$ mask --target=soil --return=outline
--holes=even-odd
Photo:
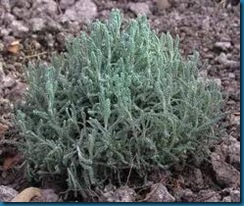
[[[24,175],[24,159],[15,147],[19,141],[19,137],[10,118],[14,102],[23,101],[23,95],[27,86],[23,73],[24,65],[39,60],[49,61],[51,55],[64,50],[64,39],[71,36],[76,36],[81,30],[85,30],[88,22],[97,19],[105,19],[112,8],[120,8],[124,13],[125,18],[135,17],[139,14],[147,14],[151,27],[159,33],[164,32],[169,32],[174,36],[179,35],[181,52],[185,56],[196,50],[200,53],[201,64],[199,68],[202,76],[207,76],[214,79],[221,87],[226,99],[226,104],[224,110],[226,117],[220,122],[220,126],[223,130],[221,139],[215,143],[211,149],[209,160],[198,166],[191,165],[185,167],[183,171],[174,168],[170,171],[158,171],[152,174],[149,182],[137,187],[128,186],[118,187],[109,185],[94,198],[86,200],[78,198],[69,198],[68,201],[103,201],[116,202],[120,201],[129,202],[218,202],[240,202],[240,196],[240,5],[229,5],[225,7],[215,0],[180,0],[168,1],[166,5],[160,4],[165,0],[119,0],[115,1],[105,0],[20,0],[16,1],[0,0],[0,200],[9,201],[26,188],[36,186],[43,190],[42,195],[47,190],[51,190],[54,198],[42,198],[38,201],[62,201],[62,188],[58,188],[50,182],[43,185],[31,185]]]

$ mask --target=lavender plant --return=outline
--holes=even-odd
[[[152,169],[185,161],[191,153],[199,160],[203,159],[208,151],[209,141],[215,137],[214,130],[216,123],[221,117],[222,94],[215,83],[211,81],[205,82],[198,78],[198,54],[196,53],[183,59],[179,52],[179,38],[173,39],[169,33],[159,36],[150,29],[146,17],[138,17],[136,20],[132,19],[124,29],[121,28],[122,16],[118,10],[113,10],[106,22],[97,21],[91,25],[89,34],[84,33],[66,43],[67,52],[54,57],[50,65],[35,65],[28,68],[26,74],[29,86],[25,104],[19,105],[16,111],[16,122],[25,140],[25,144],[21,148],[26,158],[28,176],[41,180],[48,176],[63,176],[70,190],[79,191],[84,191],[92,186],[103,186],[104,182],[113,175],[120,177],[125,169],[131,169],[142,176],[146,174]]]

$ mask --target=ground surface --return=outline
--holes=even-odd
[[[48,60],[51,54],[64,50],[63,41],[65,37],[78,34],[80,30],[84,29],[85,23],[96,18],[105,19],[112,8],[118,8],[124,11],[126,17],[135,17],[137,13],[147,14],[152,28],[159,32],[169,31],[173,36],[179,34],[182,54],[186,55],[191,53],[194,48],[199,52],[202,60],[201,75],[207,75],[218,83],[226,94],[226,105],[224,109],[227,116],[220,124],[225,130],[221,140],[214,145],[209,162],[199,166],[187,166],[184,171],[175,170],[168,174],[158,172],[157,175],[152,175],[151,180],[148,184],[139,188],[125,187],[117,188],[109,187],[100,194],[97,200],[104,201],[179,201],[190,202],[194,201],[203,202],[227,202],[240,201],[240,6],[225,8],[219,7],[215,0],[176,0],[166,9],[160,8],[155,1],[119,0],[115,1],[103,0],[55,0],[0,0],[0,140],[0,201],[10,201],[17,193],[30,186],[23,174],[24,169],[22,157],[16,150],[16,142],[18,135],[14,130],[14,126],[10,119],[11,112],[13,103],[20,100],[26,87],[23,75],[23,68],[28,62],[35,61],[39,59]],[[59,192],[60,188],[55,188],[50,182],[36,187],[49,190],[42,190],[42,198],[35,201],[57,201],[58,197],[54,194]],[[78,197],[77,201],[82,201]]]

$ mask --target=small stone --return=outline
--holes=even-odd
[[[131,11],[138,15],[149,15],[151,12],[150,13],[150,9],[148,5],[149,4],[143,3],[129,3],[129,5],[128,6]]]
[[[12,12],[17,19],[19,19],[23,20],[27,18],[29,18],[30,12],[27,10],[23,11],[23,8],[15,7],[12,9]]]
[[[214,78],[213,80],[220,88],[222,84],[222,82],[220,78],[219,78]]]
[[[232,165],[228,164],[223,160],[221,158],[217,153],[212,153],[211,156],[211,160],[213,169],[215,173],[216,179],[219,184],[225,186],[229,186],[239,184],[240,180],[240,172],[235,169]]]
[[[151,187],[150,193],[147,194],[145,199],[146,199],[147,202],[174,202],[175,200],[175,198],[170,194],[165,186],[161,183],[156,183],[158,184],[153,184]]]
[[[201,70],[198,74],[198,76],[202,78],[206,78],[208,75],[208,70],[204,69],[205,70]]]
[[[15,84],[16,86],[16,81],[14,77],[12,75],[8,75],[4,77],[6,78],[3,79],[3,88],[12,88]]]
[[[170,5],[169,0],[157,0],[157,6],[159,10],[163,10],[167,9],[171,7],[171,3]]]
[[[228,51],[227,50],[232,48],[231,42],[216,42],[214,45],[215,47],[220,49],[224,51]]]
[[[52,34],[48,33],[50,34],[47,34],[47,36],[45,38],[49,47],[53,47],[55,42]]]
[[[41,45],[37,40],[33,40],[32,43],[35,49],[37,50],[41,49]]]
[[[223,202],[231,202],[231,197],[229,196],[227,196],[223,198],[222,201]]]
[[[231,60],[228,59],[228,55],[226,55],[226,54],[222,52],[219,56],[215,58],[215,61],[219,62],[217,63],[224,65],[222,66],[233,68],[240,67],[240,62],[238,62]]]
[[[11,10],[10,1],[8,0],[0,0],[0,7],[2,7],[8,12],[12,11]]]
[[[4,28],[0,30],[0,35],[1,37],[5,37],[9,35],[10,34],[10,30]]]
[[[176,198],[176,202],[194,202],[194,200],[196,197],[196,195],[189,189],[188,188],[184,189],[181,188],[179,189],[176,191],[175,191],[174,195]]]
[[[80,27],[79,22],[75,21],[74,22],[70,22],[68,23],[68,27],[69,33],[74,34],[81,32],[80,31]]]
[[[33,31],[35,32],[43,30],[45,27],[45,20],[42,18],[34,18],[30,19],[30,26],[32,30]]]
[[[235,44],[235,48],[238,50],[240,50],[240,42],[239,44]]]
[[[15,16],[10,13],[6,13],[3,18],[5,24],[6,23],[8,25],[9,25],[16,19]]]
[[[15,102],[22,101],[26,90],[27,89],[27,85],[26,84],[21,82],[17,82],[16,86],[15,86],[4,95],[6,95],[6,99],[7,97],[11,102]]]
[[[197,202],[220,202],[221,200],[221,198],[220,194],[219,194],[216,192],[210,189],[206,189],[208,190],[201,190],[198,194],[198,196],[200,196],[197,200]]]
[[[196,167],[193,171],[193,175],[195,178],[195,182],[194,180],[195,185],[198,189],[202,188],[204,186],[204,182],[201,170],[197,168]]]
[[[65,34],[62,32],[58,33],[56,36],[56,40],[57,38],[58,43],[62,43],[60,44],[64,43],[65,39]]]
[[[223,197],[224,196],[225,196],[222,201],[225,202],[240,202],[240,189],[226,188],[225,189],[221,191]]]
[[[61,31],[62,29],[61,25],[56,21],[51,18],[48,18],[46,21],[46,28],[48,31],[52,31],[57,32]]]
[[[62,19],[63,22],[68,21],[87,22],[91,21],[96,17],[97,13],[97,8],[95,4],[90,0],[79,0],[72,6],[66,9],[65,13],[64,14],[61,19]]]
[[[202,173],[200,169],[196,168],[191,168],[193,169],[189,170],[189,177],[187,178],[185,178],[185,185],[187,188],[191,188],[192,191],[199,191],[199,190],[204,188],[204,182]]]
[[[57,1],[44,0],[40,0],[41,3],[42,1],[45,6],[44,7],[49,15],[53,17],[57,14],[58,10],[58,6],[56,2]]]
[[[17,191],[9,187],[2,185],[0,187],[0,201],[3,202],[10,202],[18,193]]]
[[[210,17],[208,16],[204,18],[202,22],[202,29],[206,31],[209,31],[210,27],[211,29],[210,22]]]
[[[240,142],[235,138],[231,136],[230,137],[231,143],[232,144],[228,145],[227,153],[229,157],[230,161],[230,163],[232,163],[240,165]],[[240,126],[240,118],[238,123],[239,123]]]
[[[230,194],[231,200],[233,202],[240,202],[240,190],[232,190]]]
[[[55,190],[49,189],[43,189],[45,190],[41,190],[41,196],[39,197],[34,197],[31,202],[59,202],[59,198],[57,194],[53,191]]]
[[[231,114],[230,121],[231,125],[240,125],[240,115]]]
[[[236,78],[234,77],[236,77],[234,73],[231,72],[228,74],[229,78],[234,79]]]
[[[228,103],[226,104],[231,105],[235,105],[236,103],[234,100],[230,100],[226,102]]]
[[[110,11],[108,10],[102,10],[101,12],[100,10],[100,15],[104,18],[108,18],[109,16]]]
[[[10,1],[11,7],[28,8],[30,6],[30,2],[26,0],[12,0]]]
[[[7,45],[12,44],[10,43],[15,41],[15,38],[12,36],[5,36],[3,39],[4,45]]]
[[[119,188],[113,192],[114,191],[108,191],[105,193],[103,195],[107,202],[134,202],[135,200],[135,191],[127,186],[126,186]]]
[[[13,31],[13,35],[16,37],[22,37],[26,35],[29,31],[29,28],[21,21],[13,21],[10,27],[11,27],[12,31]]]
[[[66,9],[71,6],[75,3],[75,0],[61,0],[59,4],[60,4],[60,8],[62,9]]]
[[[33,0],[32,11],[32,16],[35,17],[40,17],[46,19],[48,15],[49,16],[53,18],[55,18],[58,12],[58,6],[56,2],[52,0],[35,0],[34,2]]]
[[[225,159],[229,161],[227,162],[234,166],[238,169],[240,168],[240,142],[235,138],[231,136],[226,140],[228,141],[224,141],[223,144],[220,145],[216,147],[216,150],[218,154],[223,154],[223,159]]]

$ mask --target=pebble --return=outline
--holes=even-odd
[[[16,37],[20,37],[20,38],[24,36],[29,32],[29,28],[23,23],[25,22],[19,21],[14,21],[10,24],[12,25],[10,26],[13,32],[13,35]]]
[[[15,7],[24,8],[22,7],[28,8],[30,6],[30,2],[26,0],[11,0],[10,3],[11,7]]]
[[[45,38],[49,47],[53,47],[55,42],[52,34],[50,33],[48,33]]]
[[[126,186],[118,188],[114,191],[108,191],[103,194],[103,199],[104,197],[107,202],[134,202],[135,200],[135,191],[127,186]]]
[[[222,83],[221,79],[219,78],[214,78],[213,81],[217,83],[216,84],[220,87],[221,87]]]
[[[8,12],[12,11],[11,10],[10,1],[8,0],[0,0],[0,5],[3,6],[3,10],[4,9]]]
[[[143,3],[129,3],[129,5],[128,6],[131,11],[138,15],[149,15],[151,12],[150,13],[150,9],[148,5],[149,4]]]
[[[214,172],[215,172],[216,180],[220,185],[225,186],[231,186],[237,184],[240,178],[240,172],[235,169],[232,165],[228,164],[223,160],[222,160],[220,155],[216,153],[212,153],[211,156],[211,161]]]
[[[156,183],[158,184],[153,184],[151,187],[151,189],[150,193],[148,193],[145,199],[146,199],[146,202],[173,202],[175,201],[175,197],[174,197],[170,194],[165,186],[161,183]]]
[[[215,58],[215,62],[216,61],[220,64],[225,65],[223,66],[232,68],[234,67],[238,67],[240,66],[240,62],[238,62],[231,60],[227,59],[229,58],[229,55],[226,55],[226,54],[222,52],[219,56]]]
[[[18,7],[14,7],[12,10],[12,14],[13,13],[16,18],[17,16],[17,19],[21,19],[22,20],[29,17],[29,13],[30,15],[29,11],[23,12],[23,9]]]
[[[10,202],[18,193],[17,191],[9,187],[2,185],[0,187],[0,201],[3,202]]]
[[[66,10],[62,18],[61,17],[62,21],[70,21],[87,22],[92,21],[97,15],[97,8],[95,4],[90,0],[79,0],[72,6],[66,9]]]
[[[66,9],[71,6],[75,3],[75,0],[61,0],[60,3],[60,8],[62,9]]]
[[[35,49],[37,50],[41,49],[41,45],[37,40],[33,40],[32,43]]]
[[[198,196],[200,196],[199,200],[196,201],[198,202],[220,202],[221,198],[220,194],[219,194],[213,190],[209,189],[205,190],[201,190],[198,194]]]
[[[208,16],[204,18],[202,22],[202,29],[206,31],[210,31],[208,30],[211,29],[210,22],[210,17]]]
[[[227,196],[223,198],[222,201],[223,202],[231,202],[231,197],[229,196]]]
[[[7,25],[11,24],[11,21],[12,23],[15,19],[15,16],[9,13],[6,13],[3,18],[5,24],[6,22]]]
[[[3,39],[4,45],[12,44],[10,43],[12,42],[16,39],[12,36],[5,36]]]
[[[33,31],[35,32],[43,30],[45,27],[45,23],[46,23],[44,19],[42,18],[34,18],[30,19],[30,26],[32,30]]]
[[[240,116],[232,114],[231,115],[230,119],[231,125],[240,125]]]
[[[226,51],[232,48],[231,42],[216,42],[214,45],[215,47],[220,49],[224,51]]]
[[[34,197],[32,201],[33,202],[60,202],[60,200],[58,196],[53,189],[43,189],[45,190],[41,190],[41,196],[39,197]]]
[[[157,0],[157,6],[159,10],[163,10],[167,9],[171,7],[171,3],[170,5],[169,0]]]
[[[177,189],[175,193],[174,192],[174,196],[178,199],[175,200],[178,202],[193,202],[196,197],[196,193],[195,195],[189,188],[184,189],[181,188]]]
[[[229,78],[234,79],[235,79],[236,75],[233,73],[231,72],[228,74]]]
[[[240,202],[240,191],[239,189],[229,188],[225,188],[225,189],[221,191],[222,195],[224,195],[224,194],[228,196],[225,196],[222,200],[222,202]]]
[[[0,35],[1,37],[5,37],[9,35],[10,34],[10,30],[6,29],[1,29],[0,31]]]
[[[65,33],[63,32],[59,32],[56,36],[57,41],[62,44],[64,43],[65,39]]]
[[[52,31],[57,32],[61,31],[62,29],[61,25],[56,21],[51,18],[48,18],[46,22],[46,28],[48,31]]]
[[[51,17],[55,17],[57,15],[58,11],[58,6],[56,2],[57,1],[49,0],[35,0],[33,5],[32,8],[34,10],[32,16],[34,17],[38,16],[43,18],[47,17],[45,16],[47,15]]]

